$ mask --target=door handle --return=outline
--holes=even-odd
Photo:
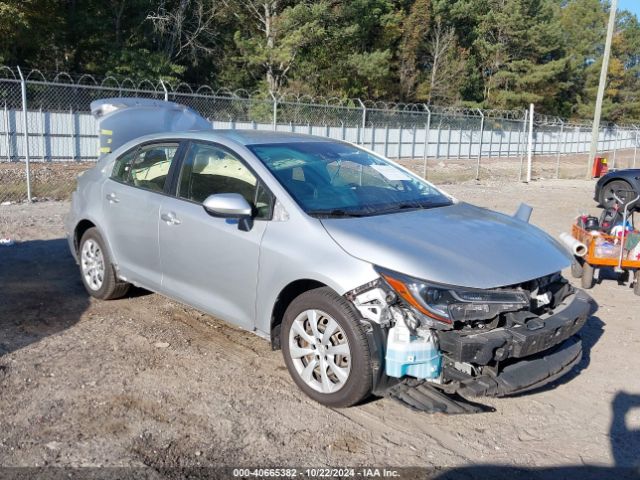
[[[110,193],[106,195],[106,199],[111,203],[118,203],[119,201],[119,200],[115,193]]]
[[[169,225],[178,225],[181,223],[176,216],[177,215],[173,212],[170,212],[166,213],[162,213],[160,216],[161,219]]]

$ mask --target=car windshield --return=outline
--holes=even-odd
[[[432,185],[398,167],[387,160],[345,143],[318,141],[255,145],[248,147],[267,167],[296,201],[310,216],[325,217],[369,216],[405,210],[431,208],[449,205],[453,202]]]

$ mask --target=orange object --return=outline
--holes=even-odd
[[[613,244],[616,242],[616,238],[613,236],[600,233],[597,237],[575,224],[572,227],[572,236],[579,241],[585,244],[588,249],[587,254],[583,257],[586,262],[593,266],[600,267],[606,266],[617,267],[619,263],[619,257],[599,257],[596,253],[596,238],[599,237]],[[628,269],[640,269],[640,259],[634,260],[623,258],[620,267]]]
[[[607,173],[608,171],[608,165],[607,158],[598,156],[597,155],[594,159],[592,170],[592,178],[598,178]]]

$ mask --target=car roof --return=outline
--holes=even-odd
[[[213,141],[225,139],[244,146],[252,145],[301,142],[337,142],[338,140],[311,135],[288,132],[283,132],[259,130],[217,129],[215,130],[196,130],[180,132],[165,132],[157,133],[141,137],[136,141],[162,140],[162,139],[179,137]]]

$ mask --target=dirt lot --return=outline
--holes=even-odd
[[[344,410],[327,409],[306,398],[290,380],[279,352],[271,351],[267,341],[158,295],[135,289],[130,298],[108,302],[95,301],[86,295],[63,238],[62,219],[68,207],[64,201],[0,206],[0,236],[17,240],[13,246],[0,246],[0,466],[150,466],[155,468],[206,465],[283,466],[372,465],[458,467],[481,464],[532,467],[565,467],[574,473],[590,464],[606,475],[608,466],[640,466],[640,319],[637,313],[640,300],[629,288],[607,278],[591,292],[599,307],[583,331],[585,357],[577,370],[550,388],[513,398],[486,401],[496,412],[457,416],[417,414],[387,399]],[[511,213],[522,200],[535,207],[532,221],[554,235],[568,229],[574,216],[586,210],[594,211],[591,182],[544,180],[527,185],[497,183],[450,185],[447,190],[464,200]]]

